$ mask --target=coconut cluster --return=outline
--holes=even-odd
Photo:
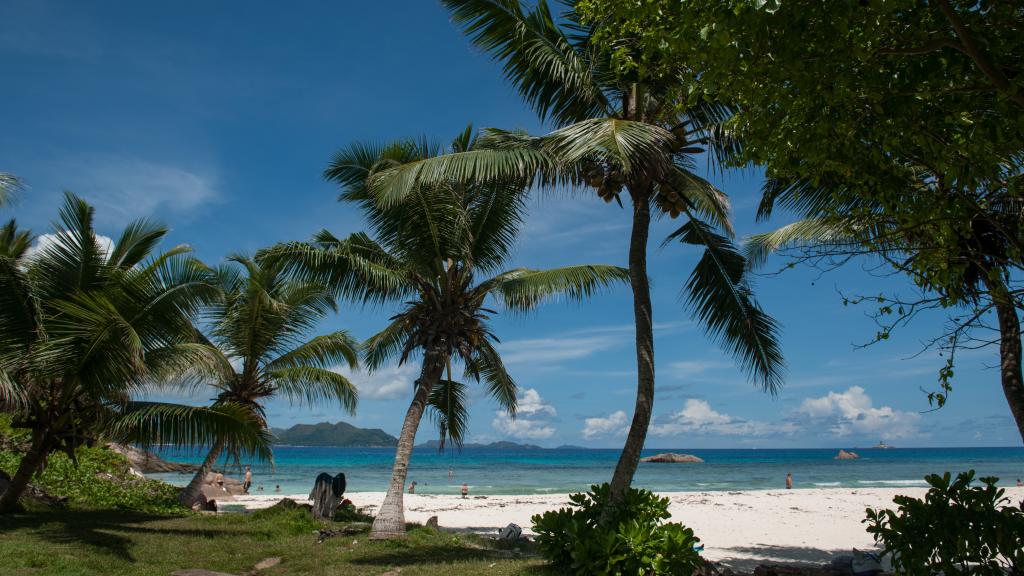
[[[676,218],[686,209],[686,205],[682,196],[677,192],[663,186],[661,190],[655,199],[656,204],[661,210],[672,218]]]
[[[624,178],[622,172],[618,168],[597,162],[589,162],[583,168],[583,175],[585,180],[588,184],[596,189],[598,196],[606,202],[610,202],[615,199],[622,189],[624,184]]]

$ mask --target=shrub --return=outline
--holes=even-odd
[[[66,497],[71,504],[88,508],[126,510],[162,514],[180,514],[187,511],[177,503],[178,488],[162,482],[136,477],[129,472],[129,464],[123,456],[101,447],[80,447],[75,451],[77,466],[65,453],[55,453],[50,456],[46,468],[32,480],[35,485],[54,497]],[[19,431],[10,429],[8,420],[0,417],[0,435],[6,439],[6,445],[0,445],[0,468],[13,476],[21,459],[21,455],[9,448],[17,441]]]
[[[1024,573],[1024,513],[1021,508],[1008,505],[1009,499],[1004,497],[1005,490],[996,487],[997,478],[987,477],[978,479],[981,485],[973,485],[975,471],[960,473],[953,481],[949,472],[942,475],[929,475],[925,479],[931,487],[923,500],[902,496],[894,497],[898,510],[867,510],[867,530],[891,557],[895,573],[906,575],[930,575],[940,571],[947,576],[964,575],[999,575]]]
[[[689,528],[677,523],[667,523],[669,499],[659,497],[647,490],[629,489],[620,504],[612,507],[609,484],[593,485],[590,492],[570,495],[571,507],[536,515],[532,519],[537,543],[542,555],[556,567],[578,575],[689,575],[703,563],[695,547],[699,540]]]

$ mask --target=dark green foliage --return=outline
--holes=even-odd
[[[694,547],[699,541],[691,529],[677,523],[664,523],[670,516],[668,510],[669,498],[661,498],[649,491],[629,488],[618,505],[611,504],[610,485],[592,485],[590,492],[570,495],[571,507],[536,515],[531,519],[541,553],[556,567],[578,575],[599,575],[612,574],[635,575],[690,574],[703,563]],[[601,518],[607,507],[609,516]]]
[[[897,574],[926,576],[940,571],[948,576],[961,575],[987,575],[1020,574],[1024,571],[1024,513],[1021,508],[1008,505],[1009,499],[1004,497],[1005,490],[996,487],[997,478],[987,477],[978,479],[981,485],[973,485],[975,472],[971,469],[952,480],[949,471],[942,475],[929,475],[925,479],[932,486],[923,500],[904,496],[895,496],[896,510],[867,510],[867,530],[892,558],[893,568]]]
[[[162,482],[136,477],[129,472],[127,461],[121,456],[104,448],[94,447],[80,447],[75,451],[77,466],[65,453],[52,454],[44,471],[35,477],[34,484],[52,496],[68,499],[68,503],[76,508],[125,510],[157,514],[183,514],[188,512],[177,503],[178,488]],[[21,459],[20,455],[10,451],[0,451],[0,470],[13,474]]]

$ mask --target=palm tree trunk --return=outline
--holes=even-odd
[[[370,535],[370,539],[388,539],[405,535],[404,504],[403,497],[410,459],[412,454],[417,430],[428,401],[430,393],[443,374],[444,364],[439,354],[429,352],[425,355],[420,377],[417,381],[414,397],[405,417],[397,445],[391,480],[384,501],[373,522]]]
[[[13,511],[32,478],[41,468],[46,459],[51,447],[50,435],[44,431],[33,431],[33,438],[29,449],[22,459],[16,472],[7,488],[0,497],[0,513],[7,513]]]
[[[641,456],[653,410],[655,372],[652,309],[646,259],[650,220],[650,207],[646,186],[642,193],[633,196],[633,217],[629,256],[629,270],[634,306],[637,371],[637,394],[633,418],[625,444],[612,477],[611,490],[613,501],[617,501],[630,486]]]
[[[993,294],[1000,330],[1000,368],[1002,388],[1022,440],[1024,440],[1024,376],[1022,376],[1022,348],[1020,320],[1014,303],[1006,296],[997,299]]]
[[[186,507],[190,507],[199,500],[202,493],[202,487],[207,476],[223,451],[224,445],[224,441],[217,441],[212,447],[199,469],[187,486],[183,488],[179,496],[179,502]]]

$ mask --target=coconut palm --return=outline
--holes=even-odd
[[[242,407],[261,427],[266,428],[264,401],[277,396],[309,406],[335,401],[351,414],[355,411],[357,391],[350,381],[333,369],[343,365],[358,366],[358,343],[345,331],[341,330],[313,337],[309,334],[325,316],[338,310],[334,298],[325,285],[287,278],[282,263],[232,256],[229,265],[216,271],[223,296],[207,316],[210,327],[209,341],[216,352],[216,369],[208,372],[199,382],[213,387],[217,392],[214,406],[227,404]],[[213,444],[198,471],[181,493],[180,501],[190,506],[199,498],[204,479],[225,449],[224,441]]]
[[[533,182],[540,190],[592,186],[605,202],[628,200],[633,214],[628,256],[636,326],[637,392],[633,420],[611,482],[616,500],[630,485],[638,463],[653,411],[655,372],[652,308],[646,258],[652,211],[686,220],[666,241],[701,247],[705,252],[684,286],[684,298],[711,337],[734,355],[753,381],[773,394],[781,384],[784,366],[777,340],[777,324],[756,304],[741,254],[733,245],[726,195],[694,173],[694,155],[708,150],[717,155],[735,150],[735,144],[718,125],[731,113],[727,106],[705,103],[687,107],[677,95],[678,79],[646,80],[630,79],[611,73],[610,54],[596,50],[591,43],[591,30],[578,21],[571,1],[564,2],[568,11],[556,19],[545,0],[528,9],[518,0],[442,0],[473,42],[503,64],[505,75],[540,116],[557,129],[539,138],[513,132],[490,130],[475,149],[393,165],[375,172],[369,184],[370,194],[384,207],[403,202],[420,187],[453,180]]]
[[[30,235],[9,224],[0,235],[0,409],[13,415],[13,425],[31,430],[31,443],[6,491],[0,497],[0,513],[12,510],[34,474],[41,469],[50,453],[61,449],[74,458],[74,448],[103,436],[123,441],[185,444],[223,439],[242,449],[263,453],[268,440],[236,406],[227,405],[211,409],[131,401],[152,382],[171,379],[208,360],[207,347],[195,341],[191,316],[217,293],[207,268],[190,256],[185,245],[154,256],[153,252],[167,229],[146,221],[131,222],[117,241],[106,247],[93,229],[93,207],[67,193],[55,230],[35,252],[27,249]]]
[[[355,145],[338,153],[325,174],[343,187],[342,199],[362,204],[376,238],[359,233],[340,240],[327,232],[319,233],[312,244],[291,244],[277,250],[291,259],[297,272],[325,279],[349,297],[369,303],[405,303],[386,328],[364,343],[364,362],[370,371],[392,362],[402,364],[419,356],[420,370],[402,426],[388,492],[372,526],[372,538],[389,538],[404,533],[403,491],[416,434],[423,414],[429,409],[440,430],[442,442],[462,443],[467,417],[466,378],[483,384],[502,409],[515,414],[517,389],[496,348],[497,339],[488,323],[498,307],[517,313],[530,311],[546,300],[559,296],[580,301],[598,290],[628,279],[626,269],[599,265],[571,266],[548,270],[506,269],[522,220],[524,201],[517,182],[490,182],[482,185],[447,182],[412,190],[410,201],[382,209],[368,194],[367,183],[377,170],[438,155],[446,151],[423,142],[406,141],[385,147]],[[475,140],[468,128],[452,145],[451,151],[472,150]],[[463,379],[454,380],[452,364],[461,364]]]

